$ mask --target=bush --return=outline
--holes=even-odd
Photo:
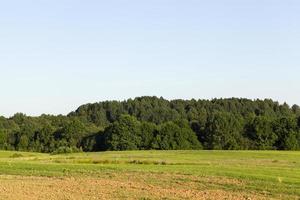
[[[81,147],[80,149],[76,147],[69,147],[64,146],[60,147],[52,152],[51,154],[53,155],[60,154],[64,154],[75,153],[82,152],[82,151]]]
[[[9,157],[13,158],[17,158],[24,157],[22,154],[18,153],[15,153]]]

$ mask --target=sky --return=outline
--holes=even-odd
[[[146,1],[136,0],[16,0],[0,1],[0,115],[8,117],[19,111],[33,117],[43,113],[52,114],[67,114],[83,104],[108,100],[122,100],[139,96],[161,96],[167,99],[203,99],[237,97],[257,99],[271,98],[282,103],[286,102],[291,105],[300,103],[300,0],[150,0]]]

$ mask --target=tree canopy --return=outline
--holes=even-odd
[[[42,115],[38,117],[32,117],[19,113],[9,118],[0,117],[0,149],[44,152],[67,151],[75,151],[79,150],[90,151],[121,150],[160,149],[170,150],[175,149],[221,149],[236,150],[240,149],[275,150],[300,150],[300,109],[298,105],[291,106],[273,101],[269,99],[261,100],[253,100],[236,98],[204,100],[170,100],[154,97],[140,97],[123,101],[108,101],[91,104],[82,105],[75,111],[65,116]]]

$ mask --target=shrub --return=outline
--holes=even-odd
[[[66,154],[75,153],[82,152],[82,149],[80,149],[76,147],[69,147],[63,146],[61,147],[60,147],[55,150],[51,153],[52,155],[61,154]]]
[[[13,158],[17,158],[24,157],[22,154],[18,153],[15,153],[9,157]]]

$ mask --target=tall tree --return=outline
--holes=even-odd
[[[277,135],[273,132],[272,121],[266,117],[264,116],[257,116],[247,127],[246,133],[249,138],[250,139],[251,139],[254,144],[255,149],[266,150],[274,149],[275,147],[275,143],[277,139]]]
[[[109,127],[105,130],[105,136],[106,148],[109,150],[136,150],[140,147],[142,142],[141,131],[141,126],[139,121],[134,117],[127,115],[122,115],[120,118]]]

